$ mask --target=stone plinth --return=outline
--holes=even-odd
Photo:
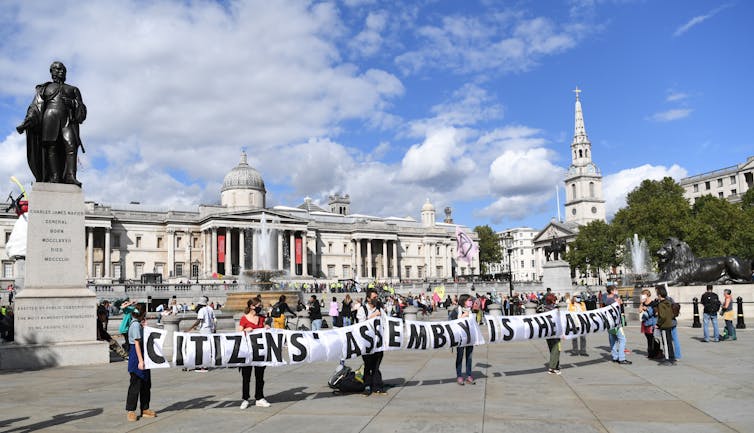
[[[568,262],[561,260],[553,260],[546,262],[543,266],[543,276],[542,281],[543,289],[551,288],[553,292],[567,292],[571,290],[571,276],[570,266]]]
[[[84,203],[81,189],[72,185],[43,183],[35,183],[30,195],[27,252],[25,267],[25,287],[15,298],[15,344],[1,346],[0,368],[8,369],[104,363],[110,362],[107,344],[96,340],[96,296],[94,292],[86,288]]]

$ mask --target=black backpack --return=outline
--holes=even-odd
[[[282,313],[281,308],[279,303],[278,303],[274,305],[271,312],[271,317],[275,318],[279,318],[280,317]]]

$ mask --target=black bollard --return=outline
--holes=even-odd
[[[743,307],[743,302],[742,297],[739,296],[737,299],[737,320],[736,329],[745,329],[746,327],[744,320]]]
[[[697,297],[693,297],[693,319],[692,328],[701,328],[701,324],[699,314],[699,305],[698,307],[699,302]]]

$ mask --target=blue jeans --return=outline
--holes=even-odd
[[[466,346],[464,347],[456,347],[456,373],[457,377],[462,377],[462,366],[464,358],[464,353],[465,351],[466,376],[472,376],[472,354],[474,346]]]
[[[716,313],[711,314],[703,313],[703,333],[705,341],[709,341],[708,324],[712,321],[714,340],[719,341],[719,333],[718,322]]]
[[[625,360],[625,355],[626,339],[625,334],[622,327],[617,328],[617,334],[608,333],[612,359],[615,361],[621,361]]]
[[[682,358],[681,353],[680,343],[678,335],[677,326],[674,326],[673,326],[671,334],[672,336],[675,359],[679,360]],[[674,320],[674,325],[677,323]]]
[[[311,321],[311,323],[312,331],[316,331],[321,329],[322,325],[322,319],[315,319]]]
[[[351,324],[351,318],[347,316],[342,316],[342,326],[345,327],[350,326]]]

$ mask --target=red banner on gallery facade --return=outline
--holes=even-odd
[[[295,264],[302,264],[302,239],[300,238],[296,238],[295,241]]]
[[[220,263],[224,263],[225,259],[225,235],[219,235],[218,234],[217,239],[218,244],[217,249],[218,262]]]

